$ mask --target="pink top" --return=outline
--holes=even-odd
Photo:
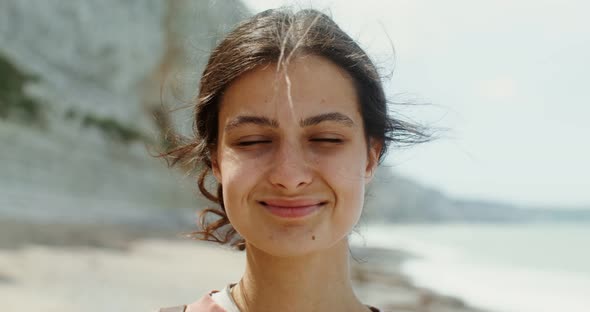
[[[226,310],[219,305],[212,299],[211,295],[219,291],[214,290],[197,301],[191,304],[186,307],[185,312],[226,312]]]
[[[208,294],[204,296],[197,301],[188,305],[177,306],[175,307],[163,308],[158,312],[225,312],[227,311],[220,306],[212,299],[211,295],[219,291],[213,290]]]
[[[212,298],[211,295],[220,291],[214,290],[208,294],[204,296],[197,301],[188,305],[184,305],[175,307],[166,308],[162,308],[159,312],[227,312],[224,308],[217,304]],[[367,306],[374,312],[379,312],[379,309],[371,306]]]

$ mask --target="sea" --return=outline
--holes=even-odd
[[[417,256],[405,262],[401,269],[416,285],[434,290],[439,293],[460,298],[469,305],[494,312],[590,312],[590,223],[532,223],[528,224],[452,224],[430,225],[371,225],[363,227],[359,234],[351,238],[351,244],[403,250]]]

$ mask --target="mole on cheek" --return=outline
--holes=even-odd
[[[312,235],[312,240],[315,240],[316,236],[315,238],[315,235]]]

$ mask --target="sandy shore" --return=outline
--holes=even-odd
[[[14,220],[0,221],[0,294],[4,311],[30,310],[35,311],[156,311],[158,307],[191,302],[210,290],[224,287],[226,283],[239,280],[244,266],[244,254],[211,244],[202,243],[180,238],[176,230],[135,228],[124,225],[45,225],[25,223]],[[466,306],[458,299],[438,295],[428,290],[415,287],[399,270],[399,265],[409,256],[401,251],[361,248],[353,248],[352,272],[357,293],[364,302],[378,307],[385,311],[456,312],[479,311]]]

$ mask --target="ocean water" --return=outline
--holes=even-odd
[[[540,223],[536,224],[492,224],[412,225],[369,225],[360,230],[362,237],[356,235],[352,237],[352,243],[370,246],[405,250],[420,257],[404,264],[401,269],[418,285],[432,289],[440,293],[455,296],[474,306],[498,312],[547,312],[551,311],[590,312],[590,223]]]

